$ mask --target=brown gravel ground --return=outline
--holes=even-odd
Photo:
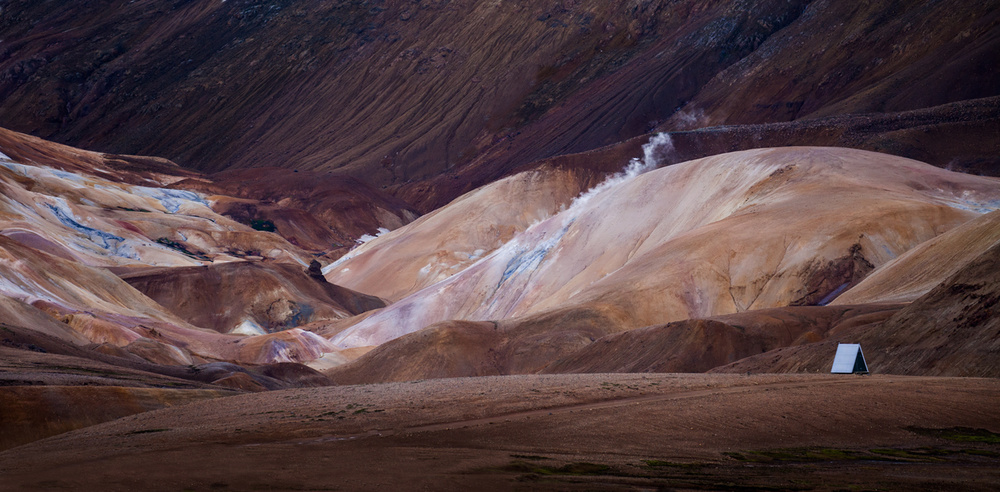
[[[830,490],[847,489],[948,490],[997,490],[1000,480],[1000,380],[879,375],[586,374],[572,375],[484,377],[288,390],[227,397],[138,414],[0,452],[0,490],[727,490]]]

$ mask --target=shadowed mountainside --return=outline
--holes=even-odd
[[[386,230],[395,229],[415,219],[419,214],[409,205],[352,177],[329,172],[291,171],[280,168],[259,168],[250,170],[233,170],[210,175],[211,181],[188,179],[175,183],[170,187],[192,190],[214,195],[213,209],[219,213],[255,228],[274,231],[295,245],[313,251],[323,252],[334,259],[350,249],[359,238]]]
[[[586,151],[646,134],[652,130],[675,131],[711,126],[810,121],[814,118],[911,111],[997,96],[998,10],[996,1],[928,2],[746,1],[556,2],[392,1],[324,3],[313,0],[236,0],[225,2],[9,2],[0,18],[0,117],[8,127],[75,145],[127,154],[161,155],[198,170],[276,166],[306,170],[342,169],[372,184],[404,186],[396,191],[424,212],[538,159]],[[976,105],[977,115],[940,109],[937,121],[906,121],[891,129],[847,127],[861,134],[839,143],[982,171],[995,170],[996,154],[970,153],[949,137],[984,133],[996,138],[996,103]],[[420,195],[417,181],[469,165],[477,168],[475,179],[432,200]],[[794,130],[793,145],[827,145],[810,124]]]
[[[861,149],[907,157],[951,170],[991,176],[1000,175],[1000,97],[987,97],[909,111],[864,113],[819,117],[786,122],[715,126],[684,130],[672,130],[668,124],[662,126],[673,141],[673,152],[662,156],[662,166],[723,153],[758,148],[788,146],[829,146]],[[612,162],[622,162],[641,153],[639,149],[655,134],[650,133],[586,152],[561,155],[524,164],[492,154],[462,167],[423,181],[400,186],[395,193],[422,210],[432,210],[447,204],[452,197],[493,181],[499,177],[542,166],[607,173],[618,170],[606,166]]]

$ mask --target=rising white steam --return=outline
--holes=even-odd
[[[491,257],[508,257],[507,265],[494,293],[487,303],[491,308],[496,305],[496,298],[502,285],[512,278],[531,275],[541,265],[543,261],[558,245],[573,223],[578,218],[588,202],[593,198],[646,172],[656,169],[659,165],[674,149],[670,134],[660,133],[651,138],[649,142],[643,145],[643,158],[632,158],[627,166],[620,172],[608,177],[604,181],[576,197],[568,208],[551,218],[537,222],[518,234],[495,252]]]
[[[674,150],[670,135],[658,134],[643,146],[643,158],[632,159],[624,169],[577,197],[568,208],[553,216],[535,223],[489,254],[468,266],[462,272],[442,280],[398,301],[390,308],[383,310],[344,330],[330,339],[338,348],[377,345],[437,322],[458,317],[475,320],[502,319],[513,316],[521,303],[523,297],[530,294],[531,277],[547,266],[554,255],[558,255],[563,239],[574,223],[587,209],[586,204],[594,197],[657,167]],[[479,282],[491,291],[484,294],[482,301],[473,311],[462,311],[462,305],[445,303],[433,309],[425,309],[428,299],[439,296],[447,296],[447,292],[460,282]],[[324,272],[340,264],[335,263],[325,268]],[[355,251],[364,249],[364,244]]]
[[[604,181],[575,198],[570,206],[569,211],[582,206],[594,196],[644,173],[657,168],[664,158],[674,151],[673,141],[668,133],[659,133],[651,138],[649,142],[643,145],[643,158],[632,158],[628,165],[620,172],[608,177]],[[576,216],[568,212],[567,216]]]
[[[706,126],[708,122],[703,110],[695,108],[688,110],[681,110],[676,112],[671,118],[674,130],[689,130]]]

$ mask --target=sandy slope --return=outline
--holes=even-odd
[[[522,487],[547,490],[675,487],[716,489],[744,485],[807,489],[914,487],[988,489],[999,484],[996,444],[950,441],[918,429],[983,428],[1000,432],[995,396],[1000,387],[996,380],[874,376],[596,375],[473,378],[273,392],[220,399],[136,415],[1,452],[0,467],[6,489],[28,487],[121,490],[139,487],[149,490],[270,488],[378,490],[387,488],[508,490]],[[820,460],[804,458],[802,447],[828,451]],[[783,450],[776,462],[754,451]],[[849,453],[870,457],[857,462]],[[936,450],[933,460],[926,455],[926,449]]]

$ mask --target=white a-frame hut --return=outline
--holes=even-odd
[[[839,343],[832,368],[831,373],[845,374],[856,373],[867,373],[869,372],[860,344],[849,344]]]

